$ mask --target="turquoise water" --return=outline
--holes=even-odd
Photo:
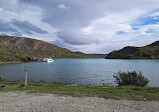
[[[89,85],[99,86],[103,85],[103,83],[110,85],[115,85],[113,75],[120,70],[123,71],[134,71],[132,70],[141,71],[150,81],[150,82],[148,86],[159,86],[159,60],[121,60],[101,59],[54,59],[56,60],[52,63],[41,62],[27,63],[28,69],[28,78],[29,80],[38,81],[42,80],[50,82],[52,81],[57,82],[63,82],[68,84]],[[0,65],[0,75],[4,76],[8,81],[15,81],[24,80],[24,70],[23,72],[24,63],[19,63],[17,64],[4,64]]]

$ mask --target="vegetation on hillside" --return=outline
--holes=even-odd
[[[0,62],[5,62],[22,61],[30,61],[44,58],[48,57],[55,58],[103,58],[106,56],[104,55],[92,55],[86,54],[79,52],[73,52],[65,48],[62,48],[52,44],[39,40],[28,38],[20,37],[4,36],[0,36]]]
[[[127,46],[129,47],[124,47],[123,49],[116,51],[114,51],[108,54],[105,58],[108,59],[159,59],[159,41],[157,41],[149,45],[142,47],[133,47]]]
[[[139,75],[136,71],[128,72],[123,72],[119,71],[116,75],[112,76],[115,78],[116,82],[119,86],[131,85],[138,86],[146,86],[149,82],[149,80],[145,77],[143,76],[141,72],[139,72]]]

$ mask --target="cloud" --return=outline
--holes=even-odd
[[[69,44],[74,45],[87,45],[98,44],[101,42],[97,39],[92,38],[92,36],[91,35],[87,35],[79,32],[67,32],[61,31],[63,32],[59,32],[57,33],[57,37],[58,37],[63,41]]]
[[[30,34],[33,34],[30,32],[34,32],[42,34],[47,34],[48,32],[40,28],[35,25],[34,25],[28,21],[21,21],[14,19],[11,21],[11,23],[19,28],[24,30],[26,32]]]
[[[55,1],[49,0],[39,0],[39,2],[33,1],[27,1],[23,0],[24,3],[31,4],[41,7],[43,10],[43,22],[45,22],[51,25],[52,27],[64,30],[65,29],[78,29],[79,27],[83,27],[87,25],[91,22],[92,19],[97,18],[105,13],[104,9],[106,8],[100,6],[101,3],[96,2],[89,1],[91,0],[82,1],[76,0],[78,1],[67,0],[69,1],[61,0],[53,0]],[[63,7],[69,7],[69,10],[62,10],[57,7],[57,6],[61,5]],[[90,3],[91,2],[91,5],[89,5]]]
[[[14,36],[21,37],[23,35],[19,32],[16,32],[11,34]]]
[[[0,31],[0,36],[7,36],[9,35],[5,33],[1,33]]]
[[[8,35],[18,36],[22,36],[22,33],[15,28],[14,25],[13,25],[9,22],[5,22],[4,20],[0,20],[0,35],[4,36],[5,34],[5,36]],[[6,34],[6,32],[7,32],[7,33]]]
[[[107,53],[113,50],[119,49],[125,46],[133,45],[140,46],[148,44],[154,41],[159,39],[158,34],[159,36],[159,1],[155,0],[75,0],[38,0],[39,1],[33,0],[0,0],[0,15],[4,15],[0,17],[3,20],[0,25],[5,28],[1,28],[1,33],[4,33],[14,35],[22,34],[22,36],[27,36],[39,39],[46,41],[50,41],[57,45],[68,48],[74,51],[81,51],[87,53]]]
[[[19,32],[17,33],[14,33],[9,30],[5,30],[4,32],[1,32],[8,35],[17,36],[17,35],[20,36],[19,34],[21,33],[21,36],[26,37],[30,37],[46,41],[51,41],[55,40],[56,37],[55,32],[58,31],[54,28],[53,28],[48,24],[41,21],[42,19],[42,15],[41,17],[42,11],[43,10],[39,7],[31,4],[25,4],[20,1],[22,0],[20,0],[13,9],[9,9],[1,7],[1,4],[0,7],[0,15],[4,15],[2,16],[0,16],[0,19],[12,28],[17,31]],[[13,20],[15,20],[14,23],[16,22],[18,22],[20,25],[18,28],[17,23],[16,24],[16,25],[13,24]],[[29,27],[33,27],[35,29],[29,30],[28,30]],[[25,24],[25,28],[21,26]],[[5,0],[6,4],[8,3]],[[36,30],[40,29],[39,30],[39,31]],[[9,2],[8,4],[10,4]],[[0,27],[2,27],[1,25]],[[25,23],[26,22],[28,23]],[[27,24],[29,25],[26,25]]]
[[[2,20],[0,20],[0,32],[16,32],[18,31],[14,28],[13,27],[10,23],[6,22],[5,22]]]
[[[58,4],[58,8],[63,9],[69,9],[69,7],[64,4],[60,4],[59,6]]]
[[[16,9],[16,8],[18,5],[19,4],[19,0],[6,0],[8,1],[4,0],[0,0],[0,7],[8,10],[12,10]]]

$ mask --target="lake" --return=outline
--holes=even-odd
[[[49,82],[63,82],[69,84],[86,85],[101,86],[104,84],[116,86],[115,82],[114,81],[113,75],[119,71],[131,71],[136,70],[137,72],[141,71],[145,77],[147,77],[150,81],[148,85],[149,86],[154,87],[159,86],[159,80],[158,82],[159,76],[159,60],[131,60],[111,59],[55,59],[53,63],[41,62],[37,62],[27,63],[28,69],[28,80],[38,81],[43,80]],[[1,64],[0,67],[0,75],[1,75],[7,79],[5,80],[11,81],[15,81],[24,80],[24,74],[25,76],[24,69],[24,63],[18,63],[14,64]]]

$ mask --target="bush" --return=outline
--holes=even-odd
[[[4,82],[5,81],[5,77],[4,79],[0,74],[0,82]]]
[[[24,54],[19,57],[22,62],[29,62],[31,59],[32,58],[28,55]]]
[[[128,72],[123,72],[119,71],[118,73],[113,76],[116,80],[115,82],[120,86],[123,85],[129,85],[142,86],[146,86],[149,82],[149,80],[145,77],[143,76],[141,72],[139,72],[139,75],[136,71]]]

